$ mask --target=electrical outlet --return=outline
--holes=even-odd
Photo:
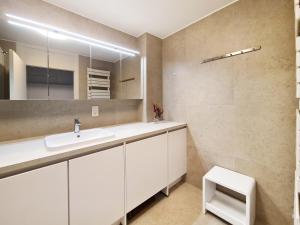
[[[99,106],[92,106],[92,117],[98,117],[99,115]]]

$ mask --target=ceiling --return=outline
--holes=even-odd
[[[49,3],[60,7],[95,21],[137,37],[147,32],[152,34],[160,38],[165,38],[187,26],[232,3],[238,0],[75,0],[43,0]]]

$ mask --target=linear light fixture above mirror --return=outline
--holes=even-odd
[[[36,31],[41,34],[55,39],[66,40],[68,39],[96,47],[102,48],[108,50],[131,56],[134,56],[139,53],[138,51],[130,49],[120,46],[92,38],[76,33],[72,32],[56,27],[28,19],[20,17],[10,14],[6,14],[6,16],[11,19],[7,22],[13,25],[18,26]]]
[[[8,20],[8,23],[13,25],[29,29],[37,32],[43,35],[44,36],[54,39],[61,40],[66,40],[69,38],[65,36],[55,32],[53,32],[46,30],[35,27],[34,27],[30,25],[25,24],[14,21]]]

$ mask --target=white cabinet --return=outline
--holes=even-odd
[[[154,195],[167,186],[167,134],[161,134],[163,135],[156,136],[131,143],[126,145],[126,168],[127,190],[127,213],[133,209],[149,198]]]
[[[111,225],[121,220],[126,221],[126,213],[130,211],[163,189],[167,191],[167,187],[186,173],[186,128],[169,132],[123,144],[122,146],[115,147],[60,163],[5,178],[0,179],[0,225]]]
[[[186,128],[174,131],[168,133],[168,152],[169,156],[168,161],[169,159],[169,165],[168,184],[171,184],[184,175],[187,171],[187,153]]]
[[[70,225],[109,225],[117,221],[124,216],[124,153],[123,146],[113,148],[78,158],[69,161],[69,174],[70,196]]]
[[[65,161],[64,163],[56,164],[6,178],[0,179],[0,224],[7,225],[68,225],[68,185],[67,164]]]

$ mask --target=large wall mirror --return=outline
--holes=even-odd
[[[97,40],[78,34],[56,28],[54,29],[38,22],[8,14],[0,14],[0,99],[13,100],[78,100],[101,99],[140,99],[142,90],[141,77],[141,61],[138,52],[124,48],[108,43],[103,43]]]

